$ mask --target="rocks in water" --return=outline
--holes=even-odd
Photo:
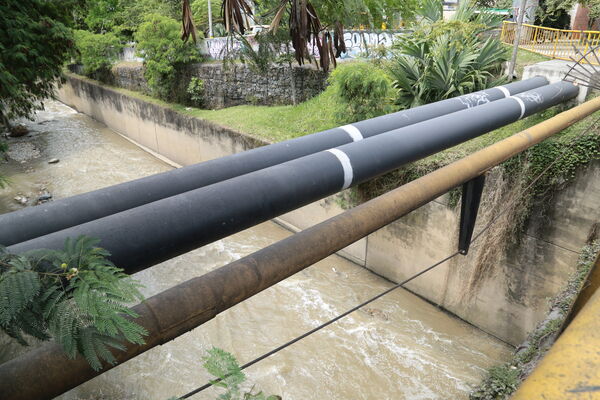
[[[49,192],[45,186],[41,186],[39,191],[37,200],[35,204],[37,205],[45,203],[52,201],[53,197],[53,195]]]
[[[53,158],[49,160],[48,163],[49,164],[55,164],[59,162],[60,160],[56,158]]]
[[[366,307],[361,309],[361,311],[365,312],[373,317],[381,319],[386,321],[389,320],[389,315],[385,312],[379,309],[373,308],[368,308]]]
[[[27,205],[28,199],[26,196],[18,194],[15,198],[14,196],[14,200],[18,203],[22,205]]]
[[[11,137],[21,137],[26,135],[29,133],[29,129],[24,125],[20,124],[13,126],[10,128],[9,135]]]
[[[41,195],[40,195],[37,200],[37,204],[39,204],[47,202],[51,200],[53,196],[49,193],[45,193]]]

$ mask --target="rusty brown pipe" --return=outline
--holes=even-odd
[[[209,273],[185,282],[148,299],[133,309],[141,316],[136,320],[150,332],[144,345],[129,345],[126,351],[115,353],[118,364],[122,363],[149,349],[172,340],[211,319],[216,315],[394,221],[452,189],[468,181],[600,109],[600,97],[598,97],[429,174],[368,202]],[[0,398],[5,399],[49,399],[67,391],[113,367],[107,364],[103,371],[94,371],[83,358],[69,360],[57,344],[48,344],[0,366]]]

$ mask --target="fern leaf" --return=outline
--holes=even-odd
[[[80,334],[78,342],[78,346],[81,353],[85,358],[93,369],[96,371],[100,370],[102,366],[101,362],[97,354],[94,341],[95,339],[96,330],[92,328],[85,328],[80,331]]]
[[[20,313],[19,317],[20,321],[20,328],[24,333],[33,337],[40,340],[46,340],[51,339],[47,331],[47,327],[43,319],[39,318],[39,314],[33,312],[27,309]]]
[[[41,287],[40,281],[38,275],[32,271],[11,271],[0,276],[0,323],[7,323],[33,301],[34,297],[38,295]]]
[[[7,325],[0,324],[0,330],[4,331],[7,335],[16,340],[20,345],[25,346],[29,345],[27,341],[23,337],[21,331],[21,327],[18,321],[14,321],[14,323]]]

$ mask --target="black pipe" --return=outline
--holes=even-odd
[[[13,253],[42,248],[60,249],[65,239],[83,234],[101,239],[100,245],[112,252],[111,261],[129,273],[138,271],[287,212],[394,169],[402,165],[450,147],[577,96],[578,87],[566,82],[560,82],[470,110],[461,111],[372,137],[366,140],[344,145],[174,196],[12,246],[7,249]]]
[[[474,107],[547,84],[546,78],[536,77],[526,80],[458,97],[375,118],[255,149],[128,182],[6,214],[0,216],[0,244],[7,246],[24,241],[168,197],[311,154],[368,137],[468,108]]]

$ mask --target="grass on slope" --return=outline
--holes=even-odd
[[[332,128],[340,125],[335,118],[336,111],[338,107],[335,94],[329,89],[317,96],[307,101],[294,106],[290,105],[280,106],[264,106],[242,105],[218,110],[188,109],[179,105],[174,105],[174,109],[192,116],[212,121],[220,125],[228,127],[240,132],[246,133],[266,139],[273,142],[281,141]]]
[[[526,66],[540,62],[551,60],[551,58],[546,56],[531,52],[527,50],[519,49],[517,55],[517,63],[515,71],[518,77],[522,77],[525,66]],[[512,46],[505,45],[507,57],[510,62],[512,55]]]

